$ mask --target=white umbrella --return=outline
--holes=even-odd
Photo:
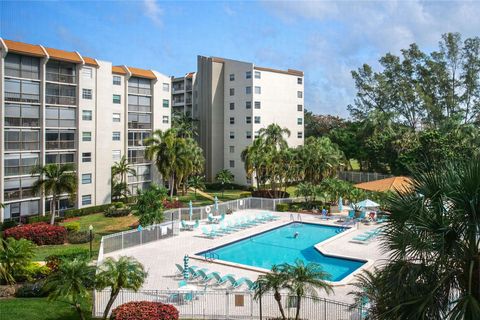
[[[366,199],[356,204],[357,207],[364,208],[376,208],[380,206],[381,205],[369,199]]]

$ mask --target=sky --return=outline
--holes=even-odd
[[[348,117],[347,105],[353,103],[356,92],[350,72],[365,63],[378,67],[378,59],[388,52],[396,54],[415,41],[426,52],[437,49],[441,34],[448,32],[460,32],[464,38],[476,36],[480,33],[480,1],[421,1],[415,0],[391,1],[227,1],[163,1],[149,0],[127,1],[16,1],[0,0],[0,36],[7,39],[37,44],[60,49],[78,51],[83,55],[113,62],[114,65],[125,65],[156,70],[167,75],[179,76],[196,69],[196,55],[214,56],[246,61],[265,67],[303,70],[305,74],[305,108],[316,113]]]

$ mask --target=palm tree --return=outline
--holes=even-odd
[[[203,176],[198,175],[194,175],[189,178],[188,183],[189,187],[193,188],[194,190],[194,196],[196,200],[197,198],[197,190],[204,190],[205,188],[205,180]]]
[[[234,177],[230,170],[227,169],[223,169],[219,171],[215,177],[215,180],[220,183],[221,183],[222,187],[222,199],[224,196],[225,186],[228,184],[232,183]]]
[[[177,133],[179,137],[186,138],[193,138],[198,136],[197,128],[195,124],[196,120],[192,118],[190,112],[183,113],[178,111],[173,113],[172,120],[172,127],[177,129]]]
[[[142,286],[147,276],[147,273],[144,269],[143,265],[134,258],[132,257],[122,256],[117,260],[110,257],[105,259],[99,267],[96,276],[96,288],[102,290],[106,288],[110,288],[110,297],[105,309],[103,316],[103,320],[107,319],[111,307],[122,289],[129,289],[137,292]]]
[[[49,300],[59,300],[66,301],[74,307],[79,315],[80,319],[84,320],[85,318],[82,310],[81,303],[88,297],[90,288],[87,288],[87,284],[92,282],[90,281],[94,276],[94,267],[90,266],[86,260],[76,258],[72,260],[64,260],[59,266],[58,270],[50,275],[47,279],[45,286],[46,290],[50,292],[49,296]]]
[[[145,226],[163,222],[164,217],[163,212],[163,201],[167,198],[166,189],[153,184],[148,187],[148,189],[144,190],[139,190],[136,202],[133,207],[133,214],[139,216],[139,224]]]
[[[261,128],[259,131],[259,137],[265,141],[265,145],[279,149],[287,148],[288,146],[287,142],[284,136],[290,137],[290,133],[289,129],[285,128],[281,128],[278,124],[272,123],[266,128]]]
[[[314,297],[318,296],[317,289],[323,290],[328,294],[333,292],[332,286],[324,280],[330,279],[330,274],[324,272],[319,264],[311,263],[305,264],[301,259],[296,260],[294,265],[284,264],[279,267],[281,273],[285,274],[287,281],[285,287],[289,289],[292,294],[296,296],[296,315],[295,319],[298,320],[300,313],[301,301],[302,297],[309,295]]]
[[[279,272],[279,267],[274,265],[269,273],[259,276],[256,282],[254,297],[254,299],[259,299],[266,293],[270,291],[274,291],[274,298],[278,305],[280,312],[282,316],[282,319],[286,319],[285,313],[281,301],[282,297],[280,293],[281,289],[285,288],[288,279],[285,273]]]
[[[386,207],[391,213],[388,221],[381,236],[381,244],[384,250],[389,253],[388,262],[373,274],[364,277],[358,282],[367,289],[356,294],[358,298],[369,298],[372,306],[370,312],[372,317],[378,319],[478,319],[480,315],[480,227],[479,219],[480,205],[480,158],[475,158],[467,162],[454,162],[437,168],[415,170],[412,176],[413,182],[411,190],[393,194],[386,199]],[[372,290],[372,283],[376,286],[377,293]]]
[[[36,194],[41,193],[47,196],[53,196],[50,203],[51,221],[52,226],[55,222],[56,206],[58,198],[61,194],[67,193],[74,199],[77,188],[77,177],[74,172],[75,168],[73,164],[48,164],[44,166],[35,168],[32,172],[32,176],[38,174],[40,175],[37,181],[33,184],[33,189]]]
[[[123,155],[119,162],[115,162],[111,169],[112,173],[112,189],[118,196],[123,196],[126,202],[128,195],[128,189],[126,181],[126,178],[128,174],[135,176],[136,175],[136,171],[132,165],[128,161],[127,157]],[[113,180],[119,175],[120,179],[118,183]]]
[[[15,274],[21,274],[23,270],[27,267],[33,258],[35,245],[31,242],[25,239],[17,240],[13,238],[9,238],[5,240],[1,238],[0,243],[0,279],[2,279],[9,285],[15,284]]]

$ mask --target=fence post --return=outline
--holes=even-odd
[[[121,247],[123,251],[124,248],[124,234],[122,231],[121,236]]]
[[[226,291],[226,296],[225,294],[226,300],[226,319],[230,318],[229,317],[229,291]]]

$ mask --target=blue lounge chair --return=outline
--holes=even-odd
[[[187,285],[187,281],[185,280],[180,281],[178,283],[178,287],[180,288]]]
[[[225,220],[225,213],[222,213],[219,219],[218,218],[218,222],[221,222]]]
[[[234,275],[232,274],[228,274],[222,277],[217,273],[214,273],[214,278],[216,281],[216,283],[217,285],[221,285],[229,281],[229,277],[234,277]]]
[[[177,273],[177,275],[183,275],[184,271],[184,270],[183,266],[179,264],[175,264],[178,270]],[[191,269],[195,270],[199,267],[195,266],[191,265],[193,266],[190,266]]]
[[[254,287],[254,282],[252,281],[248,278],[244,277],[237,279],[236,280],[233,276],[229,276],[228,279],[230,282],[233,289],[235,289],[243,285],[244,284],[248,284],[246,285],[250,288],[249,289]]]
[[[197,220],[196,218],[195,223],[192,228],[193,229],[197,229],[200,225],[200,223],[198,219]]]
[[[194,269],[190,267],[189,266],[188,270],[190,274],[192,277],[192,279],[195,279],[201,276],[200,273],[200,271],[206,272],[209,270],[205,268],[199,269],[194,268],[196,269]]]
[[[217,223],[217,218],[216,220],[213,216],[213,214],[209,213],[207,217],[207,219],[210,224]]]
[[[200,276],[200,280],[204,283],[206,283],[213,279],[215,279],[215,274],[219,276],[219,273],[217,272],[212,272],[207,274],[205,271],[201,270],[199,270],[198,273]]]
[[[181,220],[181,229],[184,230],[189,230],[191,229],[190,226],[188,226],[184,220]]]
[[[210,238],[214,238],[218,235],[213,228],[210,230],[209,231],[206,227],[202,227],[202,232],[206,237]]]

